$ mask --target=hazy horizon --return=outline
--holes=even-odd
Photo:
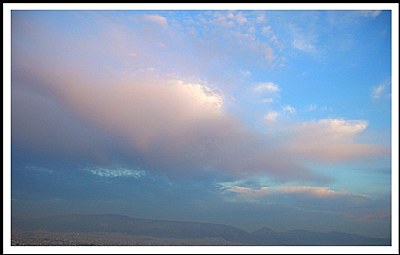
[[[391,10],[326,11],[196,10],[44,11],[13,10],[11,14],[11,110],[11,178],[12,216],[25,218],[63,214],[118,214],[137,218],[216,223],[237,227],[250,232],[267,227],[279,232],[302,229],[320,232],[338,231],[372,237],[391,238],[391,170],[391,88]]]

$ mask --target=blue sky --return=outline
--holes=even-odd
[[[12,11],[12,59],[12,212],[14,216],[27,217],[65,213],[115,213],[144,218],[184,220],[230,224],[251,231],[266,226],[278,231],[305,229],[320,231],[341,231],[377,237],[391,237],[391,12],[378,10],[364,11],[181,11]]]

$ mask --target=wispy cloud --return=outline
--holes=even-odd
[[[247,22],[248,20],[243,13],[239,12],[235,12],[229,11],[231,12],[216,12],[214,15],[214,17],[213,22],[214,22],[219,25],[224,26],[231,27],[235,25],[241,25]]]
[[[246,78],[251,76],[253,74],[248,70],[241,70],[240,73],[242,76]]]
[[[54,171],[45,167],[36,166],[32,165],[29,165],[24,168],[26,169],[38,172],[50,174],[54,173]]]
[[[274,52],[272,48],[268,46],[265,46],[264,49],[264,54],[265,58],[271,66],[272,66],[275,60],[275,57]]]
[[[320,199],[333,198],[350,195],[350,193],[343,191],[335,191],[328,187],[304,186],[287,186],[255,187],[249,187],[233,185],[231,186],[222,186],[222,190],[241,195],[242,196],[252,198],[260,198],[264,197],[281,195],[302,196],[312,198]]]
[[[296,110],[293,106],[289,105],[285,105],[283,108],[284,111],[290,113],[291,113],[291,114],[296,112]]]
[[[316,25],[318,22],[318,16],[311,13],[308,14],[311,16],[305,16],[311,20],[304,25],[306,26],[301,27],[296,24],[290,24],[289,27],[291,32],[292,40],[291,46],[295,49],[308,53],[313,53],[317,51],[317,44],[318,34],[316,30]]]
[[[276,122],[277,118],[279,115],[279,113],[275,111],[268,111],[263,117],[263,119],[269,122]]]
[[[293,40],[292,45],[294,48],[299,50],[307,52],[311,52],[315,51],[316,48],[315,45],[310,42],[303,40],[305,39],[299,39],[297,38]]]
[[[374,18],[380,15],[383,12],[380,10],[367,10],[363,11],[359,11],[358,13],[362,16],[365,17],[370,17]]]
[[[380,99],[385,96],[385,93],[388,87],[389,85],[390,87],[390,82],[381,82],[381,83],[373,87],[372,86],[371,93],[371,97],[374,99]]]
[[[272,98],[266,98],[261,101],[263,104],[270,104],[274,103],[274,99]]]
[[[262,83],[256,86],[254,89],[255,92],[261,92],[276,93],[280,91],[279,86],[276,84],[272,82],[265,82],[267,83]]]
[[[284,46],[282,42],[280,41],[278,37],[273,31],[271,26],[265,26],[261,28],[262,33],[266,36],[275,47],[280,50],[283,50]]]
[[[162,26],[165,27],[169,26],[168,25],[168,20],[164,17],[160,15],[145,15],[144,18],[146,20]]]
[[[313,112],[313,111],[317,110],[318,106],[317,108],[317,105],[313,104],[311,104],[307,107],[307,111]]]
[[[144,170],[140,169],[132,169],[120,167],[112,167],[108,168],[104,167],[88,167],[84,169],[95,175],[103,177],[128,177],[139,178],[145,175],[146,173]]]

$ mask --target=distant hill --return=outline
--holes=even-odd
[[[135,236],[145,236],[167,238],[180,238],[184,239],[203,238],[220,238],[237,243],[250,242],[252,235],[246,231],[230,226],[219,224],[200,223],[179,221],[156,220],[140,219],[117,215],[63,215],[33,219],[13,219],[12,226],[13,230],[42,230],[58,232],[84,232],[88,233],[97,232],[103,232],[122,233]]]
[[[271,230],[267,228],[264,228],[253,232],[253,237],[260,243],[267,245],[325,245],[323,246],[335,245],[390,245],[390,240],[382,238],[372,238],[358,235],[332,231],[327,233],[304,230],[296,230],[285,232],[276,232]]]
[[[92,233],[117,233],[137,237],[169,238],[185,240],[224,240],[221,245],[228,243],[234,245],[390,245],[390,240],[381,238],[371,238],[358,235],[336,232],[331,232],[325,233],[303,230],[297,230],[285,232],[276,232],[268,228],[263,228],[252,233],[247,232],[238,228],[221,224],[202,223],[179,221],[159,220],[139,219],[126,216],[109,215],[64,215],[30,219],[12,218],[12,238],[15,233],[26,231],[48,231],[56,233],[63,232]]]

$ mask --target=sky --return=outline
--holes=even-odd
[[[391,87],[391,12],[378,10],[349,11],[251,10],[190,10],[38,11],[16,10],[11,13],[11,180],[12,217],[34,217],[70,213],[100,214],[111,213],[141,218],[221,223],[252,231],[265,227],[278,231],[301,229],[326,232],[340,231],[374,237],[391,238]]]

